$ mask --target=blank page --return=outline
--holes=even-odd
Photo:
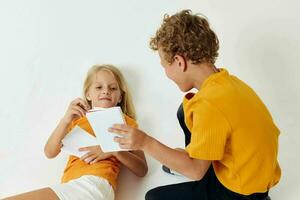
[[[94,132],[103,152],[121,151],[125,150],[120,148],[118,143],[114,142],[113,139],[116,135],[119,136],[119,135],[109,132],[108,133],[108,128],[109,128],[114,124],[125,124],[125,120],[124,120],[122,111],[120,107],[111,107],[113,108],[108,108],[104,110],[96,110],[92,112],[87,113],[86,116]]]
[[[83,147],[92,146],[98,145],[97,139],[93,136],[88,133],[84,130],[79,127],[80,126],[75,126],[64,138],[62,141],[63,145],[64,146],[60,149],[63,151],[68,154],[70,154],[79,157],[83,156],[88,151],[79,151],[78,149]]]

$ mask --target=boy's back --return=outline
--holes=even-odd
[[[187,124],[192,133],[192,139],[198,141],[188,146],[187,149],[195,158],[215,160],[213,164],[215,172],[218,178],[223,185],[235,192],[245,194],[250,194],[256,191],[265,192],[272,186],[278,182],[280,177],[280,169],[277,162],[278,140],[279,131],[274,124],[269,112],[263,103],[251,88],[239,79],[230,75],[224,68],[221,72],[211,75],[203,84],[199,92],[189,99],[188,94],[184,101],[184,105]],[[252,174],[256,174],[255,178]]]

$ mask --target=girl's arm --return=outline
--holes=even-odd
[[[57,156],[60,152],[60,150],[62,146],[62,140],[68,132],[68,128],[74,119],[83,117],[90,106],[82,99],[80,98],[76,98],[78,99],[73,100],[69,106],[66,112],[66,113],[50,136],[44,148],[45,155],[49,158],[53,158]]]
[[[144,153],[143,151],[120,151],[115,153],[115,157],[126,167],[136,175],[140,177],[141,177],[145,176],[148,170],[147,164]]]
[[[136,175],[142,177],[147,173],[148,169],[146,160],[143,151],[128,151],[108,152],[103,152],[99,144],[95,146],[92,146],[80,148],[79,151],[89,151],[84,155],[80,158],[80,159],[89,164],[93,164],[106,159],[113,157],[117,158],[121,163]]]
[[[57,156],[60,152],[61,146],[62,148],[62,144],[61,140],[65,137],[66,133],[67,135],[69,123],[64,121],[63,119],[62,119],[57,126],[49,138],[44,148],[44,151],[45,155],[49,158],[53,158]]]

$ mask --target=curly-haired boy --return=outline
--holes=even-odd
[[[122,148],[138,149],[142,150],[159,161],[164,165],[196,181],[157,187],[147,192],[146,200],[178,199],[225,200],[264,200],[269,199],[268,192],[280,179],[281,171],[277,160],[279,131],[265,105],[253,90],[245,83],[229,73],[226,69],[216,68],[214,64],[218,55],[219,43],[217,36],[210,27],[208,22],[204,17],[192,13],[188,10],[184,10],[171,16],[165,15],[163,23],[149,43],[151,48],[158,51],[162,65],[168,78],[175,82],[182,92],[187,92],[193,88],[197,89],[198,93],[187,93],[183,99],[184,122],[180,121],[186,125],[190,134],[190,139],[187,143],[185,150],[172,149],[164,145],[141,130],[123,125],[115,125],[110,131],[126,135],[124,138],[118,137],[114,140],[119,142]]]

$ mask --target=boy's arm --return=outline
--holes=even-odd
[[[207,171],[212,161],[204,160],[194,159],[189,156],[187,152],[174,149],[170,148],[153,138],[149,136],[141,130],[124,125],[118,124],[110,128],[109,131],[119,134],[124,135],[124,137],[115,137],[115,141],[119,143],[120,147],[126,149],[142,150],[163,164],[176,171],[191,179],[195,180],[199,180],[203,178]]]
[[[126,167],[136,175],[140,177],[141,177],[145,176],[148,170],[147,164],[144,153],[143,151],[120,151],[115,153],[115,157]]]
[[[143,150],[151,156],[160,162],[164,165],[168,166],[171,169],[176,171],[193,180],[200,180],[203,178],[211,164],[211,161],[207,160],[202,160],[191,158],[187,152],[183,150],[173,149],[161,143],[155,139],[148,136],[147,136],[146,141]]]

